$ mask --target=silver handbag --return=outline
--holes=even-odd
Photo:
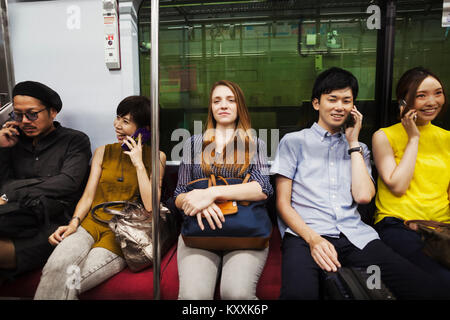
[[[120,246],[125,259],[128,266],[134,273],[153,265],[152,220],[152,216],[151,212],[146,211],[142,204],[129,201],[113,201],[99,204],[91,210],[93,218],[99,222],[108,224],[109,228],[115,233],[115,237]],[[160,230],[161,256],[164,255],[175,241],[177,236],[177,231],[175,219],[168,208],[160,204]],[[115,216],[109,220],[104,220],[98,217],[95,211],[101,208],[107,213]],[[119,210],[109,208],[111,207],[123,207]]]

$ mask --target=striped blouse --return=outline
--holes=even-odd
[[[199,160],[201,156],[202,144],[203,141],[201,133],[190,137],[185,143],[183,147],[183,157],[179,169],[177,186],[173,195],[176,197],[180,194],[187,192],[187,184],[192,181],[207,177],[203,171]],[[256,181],[261,185],[262,191],[266,194],[268,198],[273,194],[273,189],[269,177],[269,170],[266,155],[266,148],[265,144],[262,140],[257,139],[257,149],[252,160],[250,162],[248,169],[240,176],[237,178],[244,178],[248,172],[250,176],[249,182]],[[236,177],[236,174],[231,170],[224,167],[217,167],[212,164],[211,168],[214,175],[221,176],[225,178]],[[192,145],[194,152],[191,151]]]

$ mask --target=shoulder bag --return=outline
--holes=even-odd
[[[417,232],[421,235],[422,240],[424,244],[423,252],[446,267],[450,269],[450,224],[446,223],[429,220],[406,220],[404,223],[408,228]]]
[[[225,221],[220,229],[211,230],[208,223],[204,223],[205,230],[201,230],[198,224],[196,216],[187,216],[183,214],[183,221],[181,230],[182,238],[187,246],[196,248],[212,250],[262,249],[267,248],[272,231],[272,223],[270,219],[265,205],[266,201],[230,201],[216,202],[222,212],[225,216]],[[245,179],[216,177],[213,175],[209,178],[198,179],[188,184],[188,191],[196,189],[205,189],[210,186],[221,185],[230,185],[244,183],[248,181],[250,175],[248,174]]]
[[[153,262],[152,223],[152,217],[151,212],[146,211],[142,204],[129,201],[113,201],[99,204],[92,209],[92,215],[94,219],[102,223],[106,223],[115,234],[116,241],[119,243],[128,266],[134,273],[147,267],[152,266]],[[176,241],[178,230],[175,215],[171,213],[169,209],[160,204],[160,228],[159,232],[160,236],[161,257],[165,254]],[[95,211],[102,207],[105,213],[115,215],[109,220],[104,220],[98,217]],[[112,209],[109,207],[117,207],[122,206],[121,210]]]

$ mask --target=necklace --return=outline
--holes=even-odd
[[[122,157],[122,153],[121,151],[120,156],[119,163],[121,167],[121,176],[117,178],[118,183],[119,182],[123,182],[124,181],[123,168]]]

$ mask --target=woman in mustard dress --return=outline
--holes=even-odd
[[[405,72],[400,79],[397,86],[397,98],[400,105],[401,122],[379,130],[374,134],[372,146],[375,164],[379,174],[376,201],[377,209],[375,219],[375,227],[383,241],[400,254],[424,270],[440,279],[442,284],[450,287],[450,270],[433,260],[422,252],[424,244],[419,234],[404,226],[404,220],[432,220],[450,223],[450,132],[431,123],[440,113],[442,116],[446,103],[446,97],[442,83],[437,76],[425,69],[418,67]]]
[[[124,99],[117,108],[117,116],[114,122],[114,128],[119,142],[102,146],[95,150],[92,162],[90,175],[84,192],[74,212],[73,217],[68,225],[59,227],[49,238],[49,242],[56,247],[46,264],[43,270],[40,282],[35,295],[34,299],[55,299],[62,300],[77,299],[79,294],[92,288],[119,272],[127,266],[119,245],[115,240],[115,236],[108,226],[94,220],[90,211],[96,205],[104,202],[122,200],[134,201],[141,200],[147,212],[152,210],[151,165],[151,152],[149,144],[142,144],[140,134],[137,142],[130,137],[139,128],[144,128],[150,129],[150,102],[146,97],[138,96],[132,96]],[[160,185],[164,174],[165,160],[165,154],[160,152]],[[110,219],[112,216],[100,210],[96,211],[102,219]],[[124,151],[120,145],[126,144],[130,151]]]

